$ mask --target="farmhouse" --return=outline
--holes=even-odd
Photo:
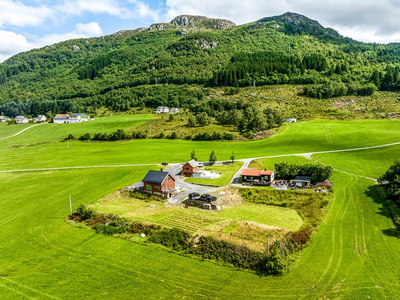
[[[165,106],[159,106],[157,109],[156,113],[169,113],[169,108]]]
[[[41,122],[46,121],[46,116],[42,115],[38,115],[38,117],[36,118],[34,118],[34,123],[38,123]]]
[[[89,118],[86,114],[80,113],[74,113],[72,114],[57,114],[55,118],[54,119],[54,123],[58,124],[67,123],[76,123],[85,122],[89,120]]]
[[[0,121],[2,122],[6,122],[11,120],[12,119],[6,116],[0,116]]]
[[[274,179],[274,171],[270,170],[262,170],[248,169],[244,169],[241,174],[242,182],[243,184],[260,185],[270,185],[271,183]]]
[[[311,177],[301,176],[295,176],[297,177],[293,180],[291,180],[291,184],[299,188],[310,187],[311,181]]]
[[[28,119],[23,116],[18,116],[14,118],[16,119],[15,120],[17,124],[24,124],[29,123],[29,119]]]
[[[143,191],[147,193],[166,198],[170,198],[176,194],[175,184],[175,180],[170,173],[161,171],[153,171],[149,170],[147,174],[143,180]]]
[[[198,171],[199,167],[199,166],[198,162],[193,159],[192,160],[186,163],[182,168],[182,174],[186,177],[192,177],[193,173]]]
[[[171,108],[170,112],[173,113],[179,113],[180,112],[178,108]]]

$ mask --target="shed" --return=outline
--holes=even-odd
[[[198,171],[199,167],[199,166],[198,162],[193,159],[183,165],[182,170],[182,174],[186,177],[192,177],[193,173]]]
[[[303,176],[296,176],[296,178],[290,182],[292,183],[297,187],[302,188],[306,187],[310,187],[311,181],[311,177]]]
[[[285,122],[288,123],[296,123],[297,121],[297,119],[292,118],[289,118],[285,119]]]

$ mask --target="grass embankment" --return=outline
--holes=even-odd
[[[209,219],[207,226],[213,224],[223,221],[234,220],[255,222],[256,223],[278,227],[294,231],[300,228],[303,223],[302,219],[294,210],[285,208],[252,204],[224,208],[222,211],[207,211],[201,210],[191,207],[185,209],[180,206],[166,207],[164,202],[140,200],[136,198],[129,197],[129,193],[125,192],[116,192],[90,206],[99,213],[108,214],[115,214],[135,220],[145,222],[150,222],[168,226],[175,226],[181,229],[191,231],[194,233],[205,228],[206,226],[199,226],[198,230],[190,230],[192,223],[199,223],[198,219]]]
[[[59,142],[65,139],[70,134],[77,138],[86,133],[93,135],[96,133],[103,133],[105,132],[110,133],[119,129],[123,129],[126,130],[139,125],[153,118],[153,116],[148,114],[139,114],[135,115],[123,115],[100,117],[90,121],[73,124],[45,124],[28,130],[12,140],[13,141],[4,141],[4,145],[32,145],[40,143]],[[36,125],[34,124],[14,124],[7,127],[15,128],[15,133],[29,126],[19,127],[22,125]],[[0,135],[2,135],[3,125],[0,129]]]
[[[0,138],[2,138],[9,137],[21,131],[26,128],[38,124],[33,123],[23,124],[7,125],[9,124],[6,122],[0,122]]]
[[[214,132],[222,134],[227,133],[232,134],[234,138],[239,137],[239,133],[234,126],[228,125],[218,125],[213,119],[213,122],[206,126],[202,126],[188,127],[188,118],[193,115],[193,113],[187,112],[177,114],[173,114],[173,120],[170,120],[169,118],[171,114],[161,114],[157,115],[154,119],[148,121],[144,124],[141,125],[135,130],[147,133],[147,136],[150,137],[150,126],[151,128],[151,137],[155,137],[160,136],[161,132],[166,139],[169,136],[174,132],[176,133],[178,139],[184,139],[188,138],[190,139],[199,133],[203,133],[208,132],[211,136]]]
[[[214,172],[221,174],[221,176],[217,178],[211,179],[191,178],[187,178],[186,181],[187,182],[202,184],[208,184],[212,185],[221,186],[226,185],[230,183],[233,177],[243,165],[243,162],[238,161],[234,163],[235,164],[220,166],[208,166],[204,167],[204,170]]]
[[[7,149],[14,145],[21,145],[28,134],[34,138],[36,127],[31,131],[11,139],[0,141],[0,168],[4,170],[17,169],[53,167],[103,165],[142,163],[151,163],[158,164],[163,161],[170,162],[183,162],[187,160],[192,150],[196,149],[196,155],[199,160],[208,160],[210,152],[214,149],[219,160],[228,160],[233,150],[237,159],[244,158],[299,153],[307,153],[315,151],[326,151],[379,145],[399,141],[398,133],[400,129],[400,120],[383,120],[335,121],[318,120],[309,122],[297,123],[282,127],[282,132],[278,135],[268,139],[250,142],[199,142],[176,140],[140,140],[124,142],[90,143],[77,141],[70,143],[70,150],[65,143],[55,143],[17,149]]]

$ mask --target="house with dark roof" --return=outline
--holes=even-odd
[[[161,197],[167,198],[168,199],[176,194],[175,184],[175,180],[169,172],[159,171],[154,171],[150,170],[146,175],[143,180],[143,191],[147,193]]]
[[[311,177],[305,176],[296,176],[295,179],[291,180],[291,184],[298,188],[306,188],[310,187],[311,183]]]
[[[270,170],[262,170],[248,169],[244,169],[241,174],[242,182],[242,184],[257,185],[270,185],[271,183],[274,179],[274,171]]]
[[[197,172],[199,169],[199,163],[193,159],[183,165],[182,170],[182,174],[186,177],[192,177],[193,173]]]

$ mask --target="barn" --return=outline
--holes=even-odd
[[[183,165],[182,170],[182,174],[186,177],[192,177],[193,173],[198,171],[199,167],[199,166],[198,162],[194,160],[190,160],[190,161]]]

